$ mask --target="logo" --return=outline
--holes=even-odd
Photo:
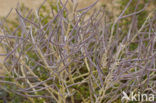
[[[154,101],[155,97],[154,94],[141,94],[139,91],[138,93],[130,92],[130,95],[129,95],[124,91],[122,92],[123,96],[121,99],[121,101],[127,100],[128,101],[138,101],[142,102],[147,101],[152,101],[150,102]]]

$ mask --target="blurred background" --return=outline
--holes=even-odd
[[[45,0],[0,0],[0,16],[3,17],[1,16],[6,16],[11,9],[12,8],[16,8],[18,3],[21,5],[24,4],[25,6],[35,10],[36,9],[40,6],[39,5]],[[119,0],[99,0],[99,1],[97,5],[97,6],[104,5],[108,7],[109,7],[110,10],[113,10],[113,8],[115,9],[117,7]],[[78,7],[79,8],[83,8],[95,2],[97,0],[77,0],[79,4]],[[15,15],[15,11],[13,10],[12,14],[13,12]],[[52,0],[50,1],[54,1],[56,0]],[[64,1],[66,0],[62,0]],[[72,0],[68,0],[70,1]]]
[[[45,0],[0,0],[0,16],[6,16],[7,14],[11,9],[12,8],[16,8],[17,7],[17,3],[22,4],[23,4],[28,7],[34,9],[35,9]]]

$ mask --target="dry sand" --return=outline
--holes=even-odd
[[[21,3],[19,4],[24,3],[25,6],[26,4],[26,6],[31,8],[34,9],[38,7],[41,3],[42,2],[45,0],[0,0],[0,16],[6,16],[8,12],[9,12],[11,8],[16,8],[17,7],[17,3]]]
[[[36,8],[40,6],[39,5],[45,0],[0,0],[0,17],[2,16],[6,16],[11,9],[11,8],[15,8],[17,7],[17,3],[21,4],[22,3],[27,7],[31,8],[32,9],[38,9]],[[83,8],[91,4],[97,0],[77,0],[79,3],[79,8]],[[97,4],[107,4],[109,6],[111,3],[111,7],[113,3],[114,5],[114,2],[110,2],[113,0],[99,0],[101,1]],[[13,13],[15,13],[15,10],[13,10]],[[55,0],[51,0],[53,1]],[[62,0],[64,1],[66,0]],[[68,0],[70,1],[72,0]],[[116,1],[118,0],[114,0]]]

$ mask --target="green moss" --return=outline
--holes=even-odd
[[[137,50],[138,44],[136,43],[131,43],[129,46],[129,50],[132,51],[134,51],[136,48]]]

